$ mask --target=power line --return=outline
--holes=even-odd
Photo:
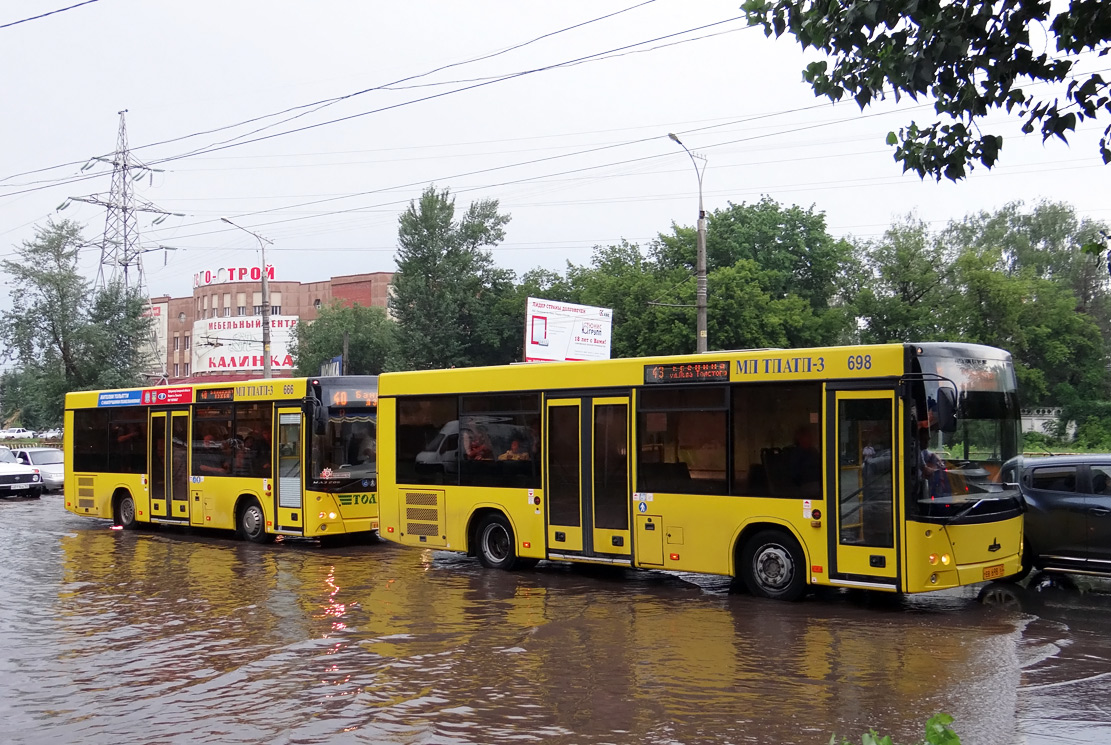
[[[45,13],[35,16],[12,22],[0,26],[0,30],[31,21],[40,19],[70,10],[99,1],[100,0],[86,0],[77,4]]]
[[[739,16],[605,51],[528,70],[505,74],[501,77],[430,95],[341,117],[251,139],[205,147],[187,153],[155,160],[152,164],[161,164],[201,154],[216,152],[302,132],[404,107],[456,94],[538,73],[570,66],[588,61],[597,61],[614,52],[628,49],[700,30],[743,19],[743,16]]]
[[[647,0],[633,6],[545,34],[525,42],[516,44],[500,51],[465,60],[444,65],[425,72],[405,77],[385,84],[364,89],[340,96],[299,105],[227,125],[138,146],[131,150],[146,149],[232,129],[304,109],[312,109],[280,122],[276,122],[254,131],[217,144],[225,144],[317,111],[344,100],[375,91],[387,89],[391,86],[428,76],[444,70],[486,60],[524,47],[553,36],[617,16],[655,2],[655,0]],[[16,174],[0,179],[0,183],[17,177],[74,165],[81,165],[82,161],[78,161]]]

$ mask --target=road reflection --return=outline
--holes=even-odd
[[[467,558],[381,544],[326,550],[307,542],[264,547],[184,533],[116,531],[70,515],[46,497],[41,504],[5,505],[0,514],[20,526],[0,546],[0,581],[13,588],[11,602],[0,608],[0,699],[10,742],[385,742],[484,743],[521,740],[563,743],[828,742],[832,733],[854,738],[872,727],[902,742],[920,741],[925,720],[938,710],[951,713],[963,743],[1103,742],[1111,717],[1098,709],[1108,699],[1107,642],[1097,626],[1086,628],[1074,616],[1055,620],[1019,602],[984,604],[971,592],[895,598],[829,592],[796,604],[760,600],[731,590],[726,579],[541,564],[534,572],[508,573],[485,570]]]

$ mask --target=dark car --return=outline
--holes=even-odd
[[[1106,575],[1111,576],[1111,454],[1088,454],[1038,457],[1015,457],[1001,467],[1000,478],[1003,482],[1018,482],[1026,504],[1024,550],[1024,569]]]

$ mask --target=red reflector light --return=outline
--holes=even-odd
[[[669,557],[671,561],[678,561],[680,557],[681,556],[677,553],[671,553]]]
[[[820,574],[824,572],[823,567],[821,566],[815,565],[811,567],[811,572],[815,574]]]
[[[206,516],[206,521],[211,521],[211,516]]]
[[[531,543],[527,541],[526,541],[522,543],[523,548],[529,548],[531,547]]]
[[[140,510],[136,512],[138,513],[137,514],[141,516],[144,513]]]
[[[272,527],[272,521],[267,521],[266,523],[267,527]]]
[[[394,528],[393,526],[389,526],[388,528],[387,526],[387,532],[392,533],[394,532]]]

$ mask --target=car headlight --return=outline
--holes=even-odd
[[[40,481],[40,477],[38,473],[34,474],[33,475],[31,480],[35,482]]]

